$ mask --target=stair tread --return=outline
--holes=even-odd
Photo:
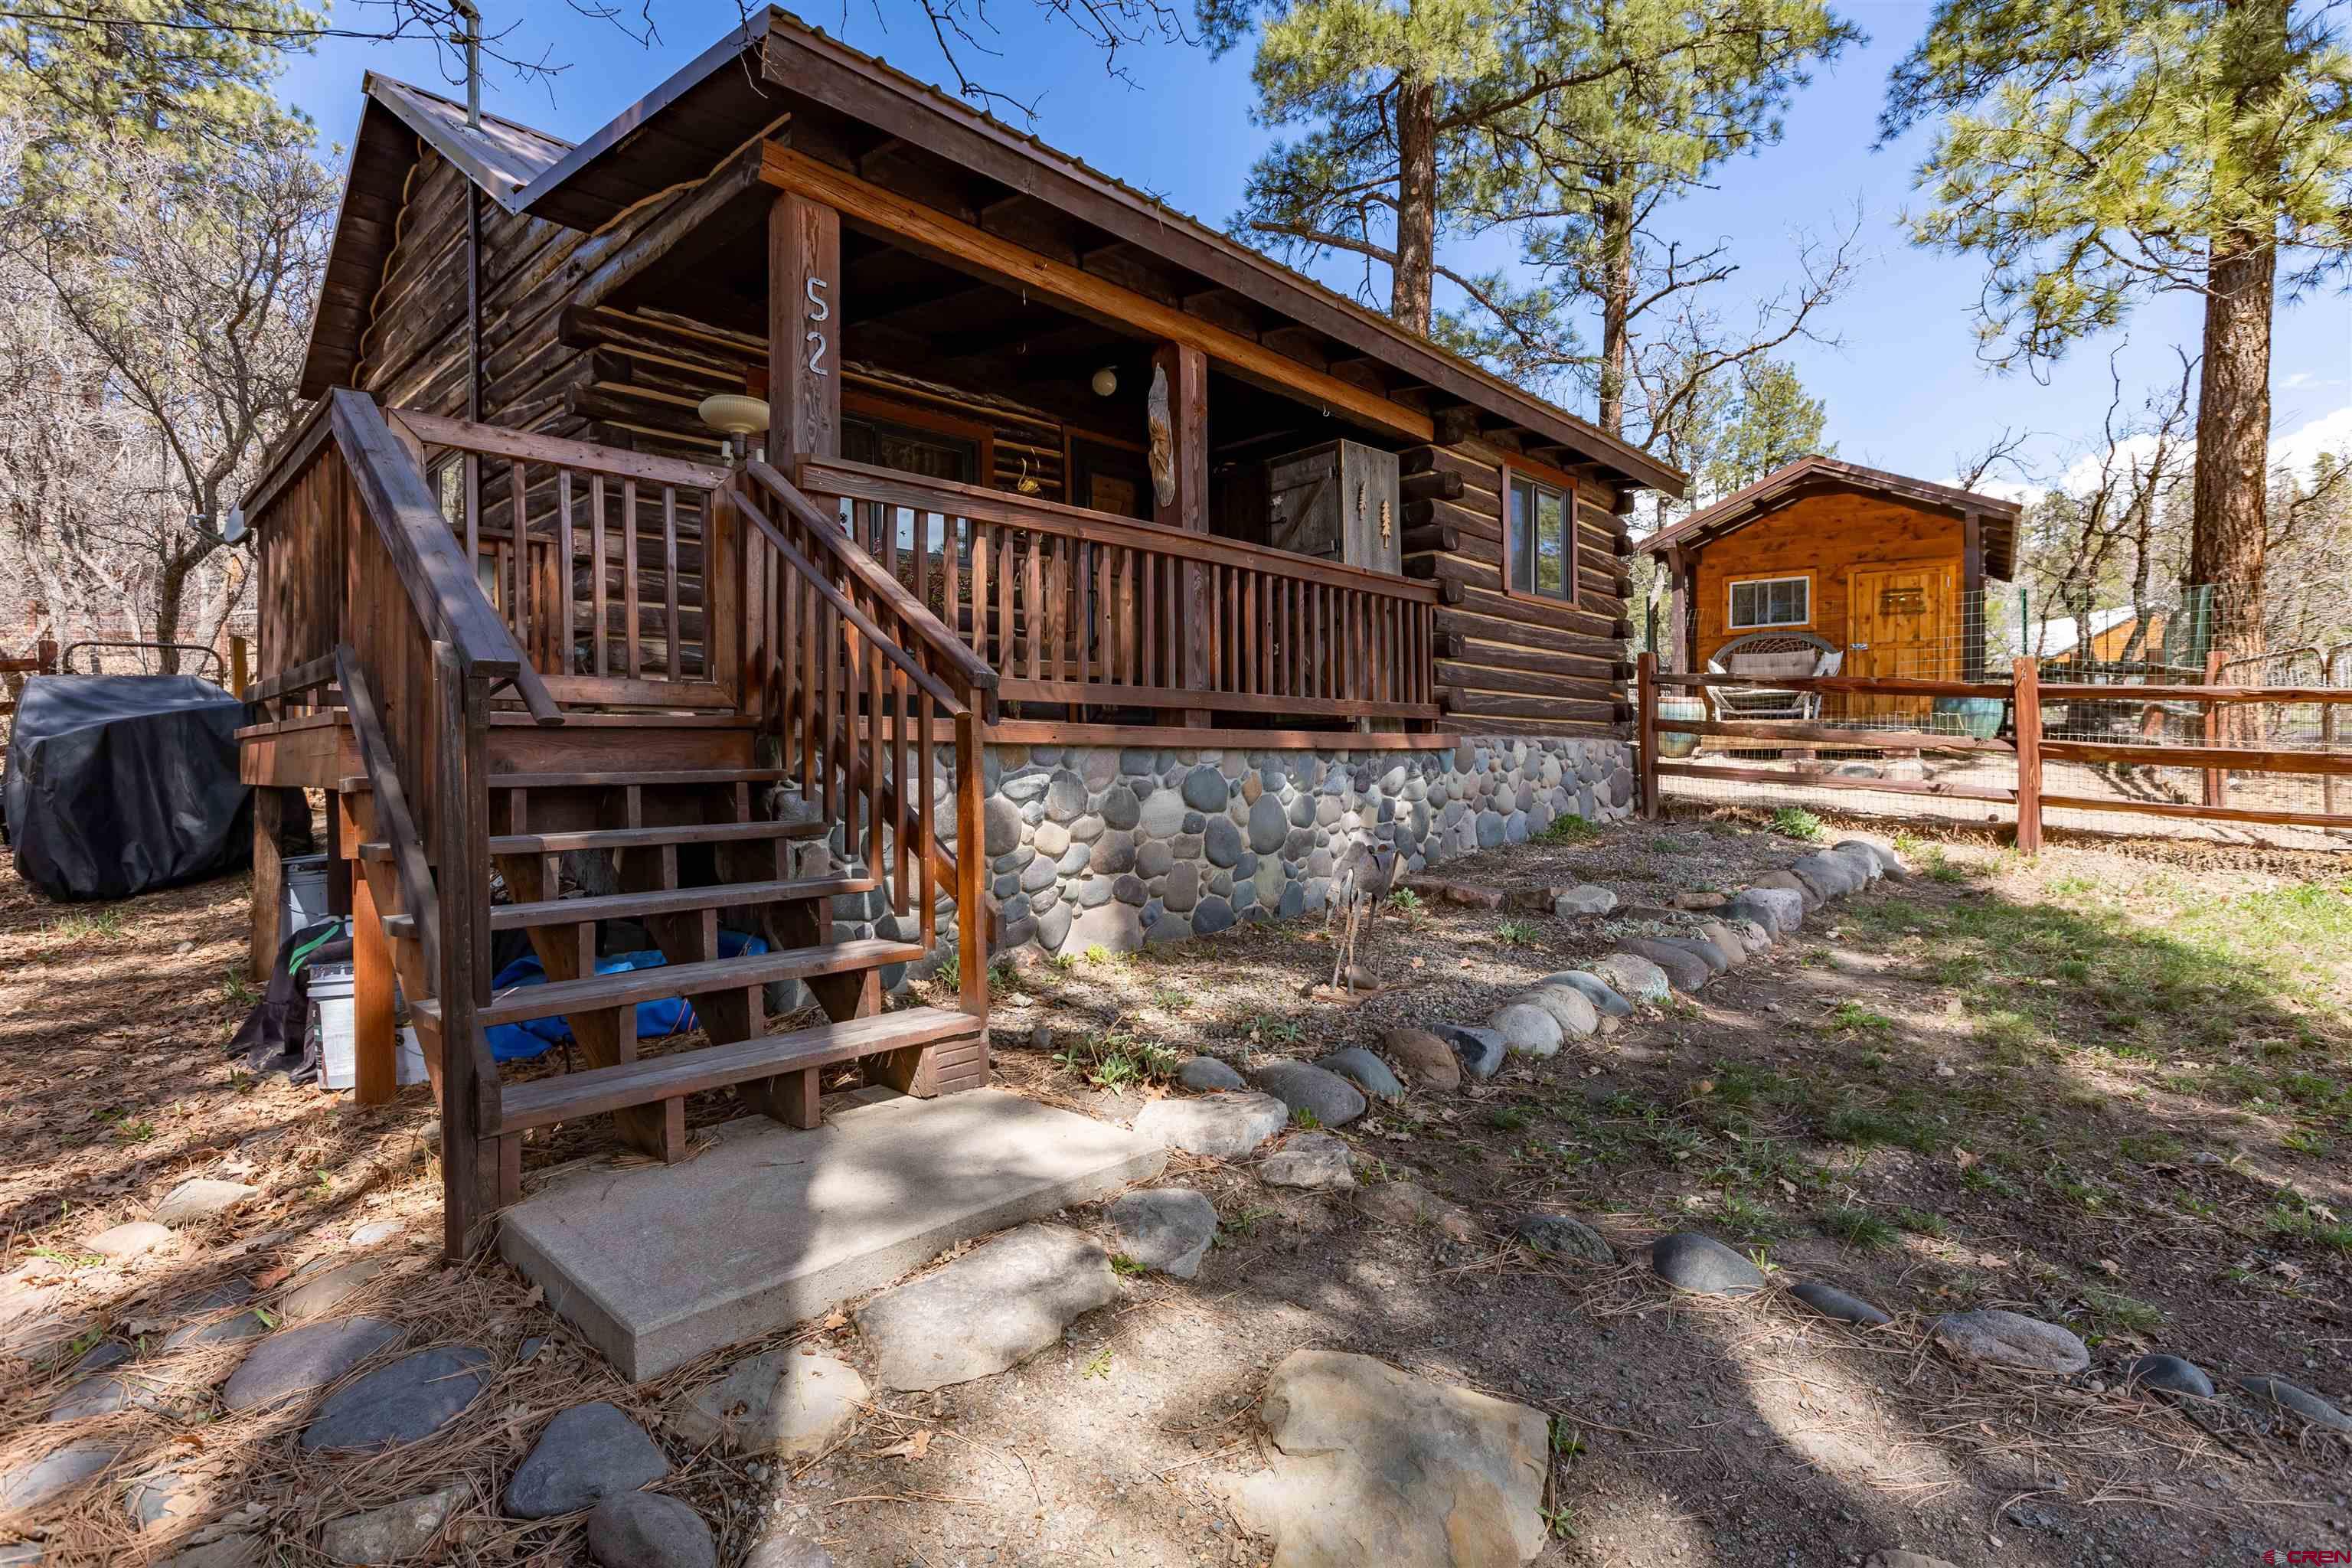
[[[515,986],[498,994],[476,1014],[483,1026],[598,1010],[792,979],[804,979],[920,959],[927,950],[919,944],[869,938],[769,952]],[[411,1003],[411,1012],[436,1028],[441,1016],[436,998]]]
[[[493,931],[614,919],[633,919],[738,905],[751,905],[792,900],[823,898],[868,891],[879,885],[875,878],[839,876],[745,882],[493,905],[488,912]],[[404,913],[386,917],[383,928],[394,937],[406,937],[414,933],[415,916]]]
[[[587,849],[655,847],[670,845],[749,842],[777,838],[807,838],[822,837],[830,831],[830,824],[814,820],[804,822],[710,823],[632,828],[606,828],[538,834],[493,835],[487,841],[491,856],[554,853]],[[360,845],[359,854],[365,858],[388,861],[393,856],[387,841],[370,841]]]
[[[917,1007],[607,1067],[590,1068],[507,1087],[501,1092],[499,1132],[505,1133],[768,1077],[980,1032],[982,1019],[944,1008]]]
[[[717,785],[741,783],[780,783],[789,776],[784,770],[766,768],[728,768],[724,769],[555,772],[496,773],[488,775],[486,782],[490,789],[542,789],[677,785]],[[371,793],[372,783],[365,775],[350,775],[340,780],[339,787],[343,794]]]

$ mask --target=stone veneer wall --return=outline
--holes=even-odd
[[[1396,843],[1409,870],[1531,837],[1564,813],[1606,822],[1628,814],[1634,791],[1628,746],[1614,739],[1479,738],[1432,751],[1242,751],[992,745],[986,755],[986,840],[1000,952],[1034,944],[1050,953],[1097,946],[1115,951],[1214,932],[1235,923],[1318,912],[1325,903],[1335,856],[1357,832]]]

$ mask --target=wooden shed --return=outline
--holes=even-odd
[[[1713,661],[1734,673],[1811,673],[1753,662],[1814,652],[1842,655],[1840,674],[1930,679],[1980,679],[1985,658],[1985,584],[2011,575],[2019,503],[1817,456],[1808,456],[1651,535],[1639,548],[1659,562],[1671,600],[1659,651],[1671,667],[1696,673]]]

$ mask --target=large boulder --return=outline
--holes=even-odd
[[[1289,1123],[1290,1108],[1271,1094],[1255,1092],[1210,1095],[1193,1099],[1155,1100],[1137,1114],[1133,1130],[1167,1146],[1212,1158],[1233,1159],[1246,1155]]]
[[[1433,1089],[1449,1090],[1459,1088],[1462,1077],[1460,1058],[1449,1044],[1431,1031],[1415,1028],[1400,1028],[1384,1035],[1381,1046],[1411,1079]]]
[[[2011,1370],[2069,1376],[2089,1367],[2089,1352],[2079,1338],[2063,1327],[2004,1310],[1990,1309],[1943,1316],[1930,1328],[1932,1340],[1959,1360]]]
[[[1479,1079],[1490,1079],[1500,1068],[1507,1053],[1507,1044],[1500,1034],[1492,1029],[1449,1023],[1434,1025],[1432,1032],[1446,1042],[1454,1051],[1464,1075]]]
[[[1849,858],[1823,851],[1816,851],[1801,858],[1790,866],[1790,871],[1824,900],[1859,891],[1867,885],[1870,877]]]
[[[1692,994],[1707,985],[1715,972],[1711,965],[1685,948],[1662,940],[1626,938],[1619,943],[1619,955],[1632,955],[1646,960],[1664,973],[1674,990]]]
[[[1891,881],[1900,882],[1907,880],[1908,873],[1901,859],[1892,849],[1866,839],[1848,838],[1838,842],[1833,847],[1840,851],[1858,851],[1870,856],[1876,865],[1878,875]]]
[[[1542,984],[1525,993],[1514,1001],[1539,1007],[1549,1014],[1560,1027],[1563,1042],[1587,1038],[1598,1029],[1598,1010],[1580,986]]]
[[[1795,893],[1801,898],[1805,913],[1820,908],[1827,900],[1813,886],[1789,870],[1776,869],[1759,874],[1751,884],[1751,889],[1777,889]]]
[[[664,1416],[667,1426],[697,1447],[720,1441],[730,1450],[778,1454],[796,1459],[815,1458],[856,1418],[869,1392],[858,1371],[832,1356],[786,1349],[751,1357],[733,1365],[723,1377],[695,1393]]]
[[[1118,1236],[1123,1256],[1138,1266],[1182,1279],[1193,1279],[1217,1229],[1217,1215],[1212,1203],[1203,1194],[1188,1187],[1130,1190],[1109,1206],[1108,1216]]]
[[[1547,1541],[1540,1508],[1549,1461],[1549,1422],[1540,1411],[1412,1375],[1370,1357],[1320,1350],[1299,1350],[1276,1365],[1259,1410],[1274,1450],[1271,1468],[1229,1483],[1235,1512],[1249,1528],[1275,1537],[1274,1568],[1359,1568],[1370,1563],[1412,1564],[1416,1568],[1515,1568],[1532,1560]]]
[[[1776,939],[1795,933],[1801,928],[1806,905],[1802,894],[1792,889],[1759,885],[1738,892],[1720,910],[1726,919],[1752,921]]]
[[[935,1272],[877,1295],[856,1311],[857,1326],[875,1353],[877,1374],[885,1389],[928,1391],[1001,1373],[1057,1342],[1070,1321],[1117,1298],[1117,1278],[1103,1249],[1082,1233],[1059,1226],[1031,1225],[1019,1227]]]
[[[1318,1125],[1330,1127],[1341,1126],[1360,1117],[1367,1109],[1367,1099],[1356,1086],[1337,1073],[1304,1061],[1282,1060],[1259,1068],[1252,1077],[1257,1088],[1281,1100],[1294,1116],[1302,1111]]]
[[[1488,1027],[1502,1037],[1509,1051],[1544,1058],[1558,1054],[1563,1040],[1562,1026],[1547,1010],[1525,1000],[1509,1003],[1496,1011],[1488,1021]]]
[[[1698,1233],[1675,1233],[1659,1238],[1651,1247],[1652,1270],[1674,1288],[1697,1294],[1747,1295],[1763,1288],[1764,1276],[1752,1261],[1717,1239]]]
[[[1623,1017],[1632,1014],[1632,1005],[1612,986],[1597,975],[1581,971],[1565,971],[1546,975],[1538,982],[1538,989],[1568,987],[1580,994],[1598,1016]]]
[[[1670,995],[1671,984],[1666,973],[1654,963],[1636,954],[1620,951],[1584,966],[1585,970],[1629,1001],[1663,1004]]]

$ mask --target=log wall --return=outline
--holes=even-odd
[[[593,236],[504,211],[483,201],[481,419],[499,426],[708,461],[718,446],[695,412],[711,392],[764,390],[766,341],[657,304],[582,303],[582,286],[669,210],[654,202]],[[1627,721],[1627,542],[1613,482],[1594,479],[1577,486],[1578,593],[1572,605],[1511,595],[1503,590],[1501,468],[1517,455],[1477,436],[1403,451],[1404,574],[1441,584],[1435,679],[1449,711],[1479,733],[1616,734]],[[467,404],[467,180],[427,145],[410,176],[395,242],[363,342],[355,383],[390,405],[463,416]],[[992,430],[994,484],[1051,500],[1066,499],[1065,455],[1072,431],[1050,415],[992,395],[932,384],[881,367],[845,362],[844,387]],[[486,477],[485,531],[498,526],[500,489]],[[699,527],[681,518],[681,539],[691,563]]]
[[[1590,481],[1576,486],[1577,593],[1573,604],[1509,594],[1504,590],[1502,468],[1517,455],[1475,437],[1447,445],[1410,448],[1402,455],[1405,574],[1441,583],[1445,597],[1436,612],[1439,644],[1436,677],[1447,711],[1461,716],[1459,727],[1482,732],[1543,734],[1615,733],[1626,721],[1628,541],[1622,519],[1612,511],[1615,487]]]

